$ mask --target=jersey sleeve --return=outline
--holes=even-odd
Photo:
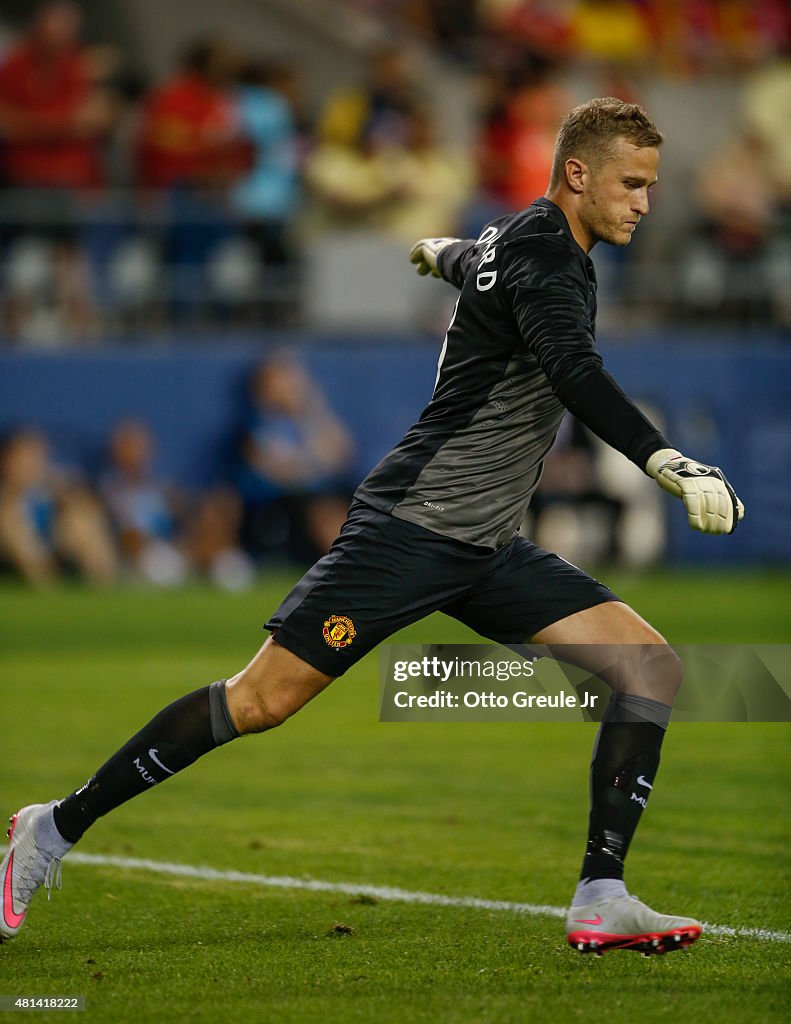
[[[617,383],[601,365],[590,369],[584,374],[576,378],[566,391],[564,403],[573,414],[609,445],[622,453],[644,472],[649,458],[657,450],[673,447],[664,436],[624,393]]]
[[[504,245],[501,260],[501,278],[507,302],[512,311],[524,343],[539,362],[559,397],[575,377],[587,372],[593,366],[602,366],[602,359],[595,346],[593,328],[588,311],[586,290],[589,286],[577,259],[564,240],[554,236],[540,236]]]
[[[445,280],[460,290],[463,286],[466,276],[470,268],[479,257],[484,247],[471,238],[448,245],[440,251],[437,261],[437,265],[441,275]]]
[[[596,349],[593,325],[589,316],[587,289],[593,287],[587,280],[577,258],[562,239],[543,236],[519,245],[505,245],[501,266],[502,286],[524,343],[544,370],[556,395],[573,414],[603,440],[644,470],[649,455],[670,444],[626,395],[604,368],[600,353]]]

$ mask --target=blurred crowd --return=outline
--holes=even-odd
[[[112,425],[97,452],[82,444],[79,459],[64,459],[63,438],[30,424],[9,428],[0,439],[0,580],[14,577],[39,588],[63,579],[79,579],[98,587],[123,582],[170,588],[201,579],[228,590],[241,590],[274,566],[309,564],[327,552],[342,527],[355,486],[355,443],[350,429],[330,407],[321,388],[292,355],[281,351],[255,366],[246,383],[245,398],[214,483],[199,489],[186,489],[163,469],[162,441],[147,421],[126,417]],[[564,420],[525,525],[537,542],[576,561],[607,562],[642,568],[659,560],[664,550],[665,534],[660,492],[648,478],[636,478],[629,464],[570,416]]]
[[[404,30],[419,36],[474,83],[474,146],[459,147],[440,130],[434,93],[411,48],[394,41],[371,49],[368,71],[356,84],[326,91],[321,103],[311,110],[298,67],[271,54],[243,51],[216,34],[188,42],[170,74],[156,84],[142,81],[118,48],[83,45],[80,7],[71,0],[54,0],[35,8],[24,31],[6,36],[0,56],[0,300],[3,337],[10,342],[53,345],[175,325],[300,325],[305,255],[317,234],[370,232],[406,245],[419,236],[475,233],[492,215],[527,204],[545,191],[557,125],[573,102],[562,74],[570,66],[596,68],[601,91],[640,100],[639,71],[647,64],[665,76],[738,75],[743,96],[730,138],[720,153],[699,155],[686,229],[665,257],[677,276],[663,302],[649,273],[647,289],[663,316],[790,325],[791,205],[791,14],[784,0],[571,0],[554,4],[532,0],[352,0],[398,39]],[[612,268],[610,282],[628,294],[630,253]]]
[[[193,579],[206,579],[228,590],[242,589],[251,582],[257,569],[287,560],[307,564],[326,552],[340,529],[356,482],[349,477],[355,448],[349,432],[328,405],[320,389],[296,360],[279,354],[256,367],[249,381],[243,414],[231,443],[223,480],[198,492],[188,492],[159,471],[158,441],[150,425],[138,419],[124,419],[113,426],[97,459],[77,465],[66,464],[53,453],[54,439],[35,426],[23,425],[7,430],[0,442],[0,575],[14,575],[37,587],[47,585],[62,577],[75,577],[100,586],[124,580],[172,587]]]
[[[728,73],[754,67],[778,54],[787,43],[791,22],[787,0],[353,0],[357,8],[391,23],[396,29],[407,24],[465,64],[479,66],[495,63],[519,63],[525,51],[564,61],[586,64],[602,62],[637,67],[649,64],[667,74],[684,77],[712,71]]]

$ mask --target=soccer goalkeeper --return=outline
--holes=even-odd
[[[649,207],[649,192],[656,180],[662,136],[640,106],[599,98],[570,111],[559,132],[548,193],[527,208],[489,224],[478,240],[424,239],[410,253],[419,273],[441,276],[461,291],[440,355],[435,390],[420,419],[360,485],[341,533],[329,553],[304,576],[265,624],[272,634],[247,667],[231,678],[204,686],[168,705],[104,763],[86,783],[62,799],[23,807],[12,819],[11,842],[0,873],[3,895],[0,935],[11,939],[22,927],[30,900],[40,886],[60,885],[60,860],[99,817],[185,768],[217,746],[280,725],[395,630],[440,609],[485,637],[503,644],[575,645],[577,663],[608,682],[613,692],[596,739],[590,774],[590,812],[587,845],[567,921],[568,943],[582,952],[629,948],[651,955],[686,946],[697,940],[702,926],[692,918],[661,915],[629,895],[624,880],[624,860],[657,776],[662,743],[681,675],[678,659],[660,635],[602,583],[519,535],[519,528],[566,409],[683,502],[692,527],[707,534],[730,534],[742,519],[743,507],[720,470],[685,457],[647,420],[606,372],[595,346],[596,280],[589,252],[598,241],[626,246]]]

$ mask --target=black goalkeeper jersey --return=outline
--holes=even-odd
[[[575,241],[562,210],[545,197],[523,210],[491,222],[477,239],[454,243],[440,252],[439,269],[443,277],[461,290],[440,354],[434,396],[404,438],[366,477],[355,496],[377,509],[465,543],[496,548],[510,541],[519,529],[566,408],[643,470],[650,454],[670,444],[634,406],[604,369],[595,345],[596,281],[592,260]]]

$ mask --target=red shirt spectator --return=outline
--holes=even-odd
[[[140,175],[142,185],[150,187],[167,187],[178,184],[227,184],[248,167],[250,157],[249,148],[240,135],[240,124],[235,101],[227,86],[231,60],[221,43],[207,43],[195,46],[186,56],[184,70],[151,94],[144,106],[140,140]]]
[[[486,127],[480,154],[482,162],[482,179],[489,196],[503,202],[511,208],[523,208],[545,193],[549,180],[554,153],[554,142],[558,127],[566,110],[571,107],[571,99],[549,69],[521,84],[513,86],[502,108]]]
[[[60,187],[87,188],[101,185],[102,179],[99,139],[110,123],[109,108],[92,80],[88,60],[78,46],[79,12],[70,3],[53,3],[40,11],[27,37],[9,53],[0,68],[0,132],[4,137],[3,163],[6,179],[13,185],[35,187]]]

